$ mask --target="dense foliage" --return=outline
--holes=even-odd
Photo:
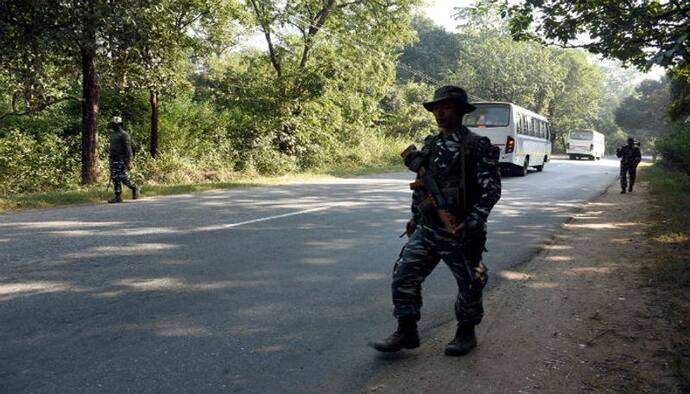
[[[690,68],[690,2],[684,0],[623,2],[612,0],[525,0],[517,4],[507,0],[501,0],[504,15],[510,15],[511,33],[517,38],[540,38],[559,45],[582,47],[594,53],[617,59],[642,68],[648,68],[653,64],[669,67]],[[582,34],[586,35],[590,38],[582,42]]]
[[[110,8],[104,0],[77,0],[62,2],[0,0],[0,43],[6,49],[0,55],[0,195],[73,188],[81,181],[107,183],[106,152],[105,124],[112,115],[122,116],[136,146],[135,175],[141,183],[184,183],[228,180],[240,173],[278,174],[327,168],[385,164],[398,161],[398,152],[411,140],[418,140],[435,129],[432,116],[420,106],[440,83],[455,83],[466,88],[474,100],[509,100],[550,117],[557,149],[562,149],[562,136],[575,127],[595,127],[608,135],[610,141],[620,142],[626,135],[613,116],[619,102],[632,93],[632,72],[596,63],[583,52],[512,41],[509,27],[500,17],[498,9],[486,1],[458,12],[459,33],[449,33],[422,16],[411,17],[418,0],[371,2],[325,0],[218,2],[206,0],[123,1]]]

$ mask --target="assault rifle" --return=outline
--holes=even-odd
[[[419,166],[419,170],[417,171],[418,177],[414,182],[410,183],[410,189],[414,190],[419,189],[425,189],[427,193],[427,197],[420,205],[428,204],[432,205],[445,228],[453,237],[458,239],[462,237],[464,229],[464,223],[459,223],[457,219],[448,209],[448,204],[444,196],[435,180],[431,174],[427,172],[423,166]],[[416,145],[410,145],[400,154],[404,160],[410,153],[417,151]]]

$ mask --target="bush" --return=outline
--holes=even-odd
[[[661,154],[664,165],[684,172],[690,176],[690,124],[678,122],[672,124],[669,132],[657,140],[655,146],[658,152]]]
[[[649,180],[651,186],[651,190],[655,193],[675,194],[684,196],[690,193],[690,178],[684,173],[657,165],[646,168],[641,171],[642,178]]]
[[[387,135],[406,138],[417,138],[425,136],[436,131],[435,124],[432,117],[423,106],[422,103],[430,98],[433,92],[433,87],[425,84],[411,83],[401,86],[395,86],[381,102],[380,108],[383,113],[383,119],[381,123]]]
[[[79,179],[80,161],[71,152],[75,151],[74,145],[78,145],[78,138],[68,138],[62,139],[54,135],[45,135],[33,137],[13,129],[4,138],[0,138],[0,195],[57,190],[71,186],[77,183]]]

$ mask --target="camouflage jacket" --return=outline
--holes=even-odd
[[[440,188],[450,190],[459,185],[460,203],[451,211],[470,228],[475,228],[486,223],[490,212],[501,196],[501,182],[498,162],[499,154],[499,149],[491,144],[489,139],[478,135],[465,127],[445,139],[440,134],[428,136],[425,140],[422,151],[427,157],[426,169],[433,175]],[[420,208],[420,204],[426,197],[426,192],[422,190],[416,190],[413,194],[412,211],[414,219],[419,223],[427,224],[432,223],[441,224],[428,216],[436,217],[435,212],[424,213]]]
[[[132,159],[132,151],[129,134],[120,127],[119,129],[111,131],[109,138],[110,149],[109,154],[110,162],[120,161],[126,163],[130,162]]]
[[[639,147],[626,145],[617,150],[617,155],[621,160],[621,165],[626,166],[636,167],[641,160],[641,153]]]

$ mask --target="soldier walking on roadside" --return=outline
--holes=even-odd
[[[433,101],[424,103],[424,107],[434,115],[441,133],[426,137],[423,148],[419,151],[413,151],[405,157],[405,165],[416,173],[422,168],[432,175],[442,193],[452,215],[457,219],[462,232],[460,237],[447,231],[434,206],[428,203],[427,192],[423,189],[415,190],[412,197],[412,217],[407,226],[408,241],[394,267],[392,285],[392,296],[394,307],[394,315],[398,321],[398,328],[390,337],[369,344],[380,352],[395,352],[404,348],[411,349],[420,346],[417,328],[422,304],[421,285],[441,259],[448,265],[457,283],[458,292],[455,304],[455,313],[458,324],[456,334],[445,350],[445,355],[456,356],[466,354],[477,346],[475,327],[483,317],[482,292],[488,278],[486,268],[482,262],[482,254],[486,238],[486,224],[490,211],[501,195],[501,183],[498,163],[499,149],[491,144],[489,139],[473,133],[462,125],[463,116],[476,108],[467,101],[467,94],[463,89],[453,86],[444,86],[436,90]]]
[[[621,193],[626,194],[626,185],[628,192],[632,192],[636,177],[636,169],[641,160],[641,153],[639,147],[635,146],[635,142],[633,138],[628,138],[626,145],[617,149],[616,153],[617,157],[621,159],[620,164],[620,173]]]
[[[129,134],[123,129],[122,117],[114,117],[108,125],[110,130],[109,141],[110,148],[109,151],[109,160],[110,174],[114,189],[115,197],[107,202],[112,203],[120,203],[123,201],[121,196],[123,182],[132,192],[132,200],[138,199],[140,191],[139,187],[128,178],[128,171],[133,168],[132,160],[133,156]]]

